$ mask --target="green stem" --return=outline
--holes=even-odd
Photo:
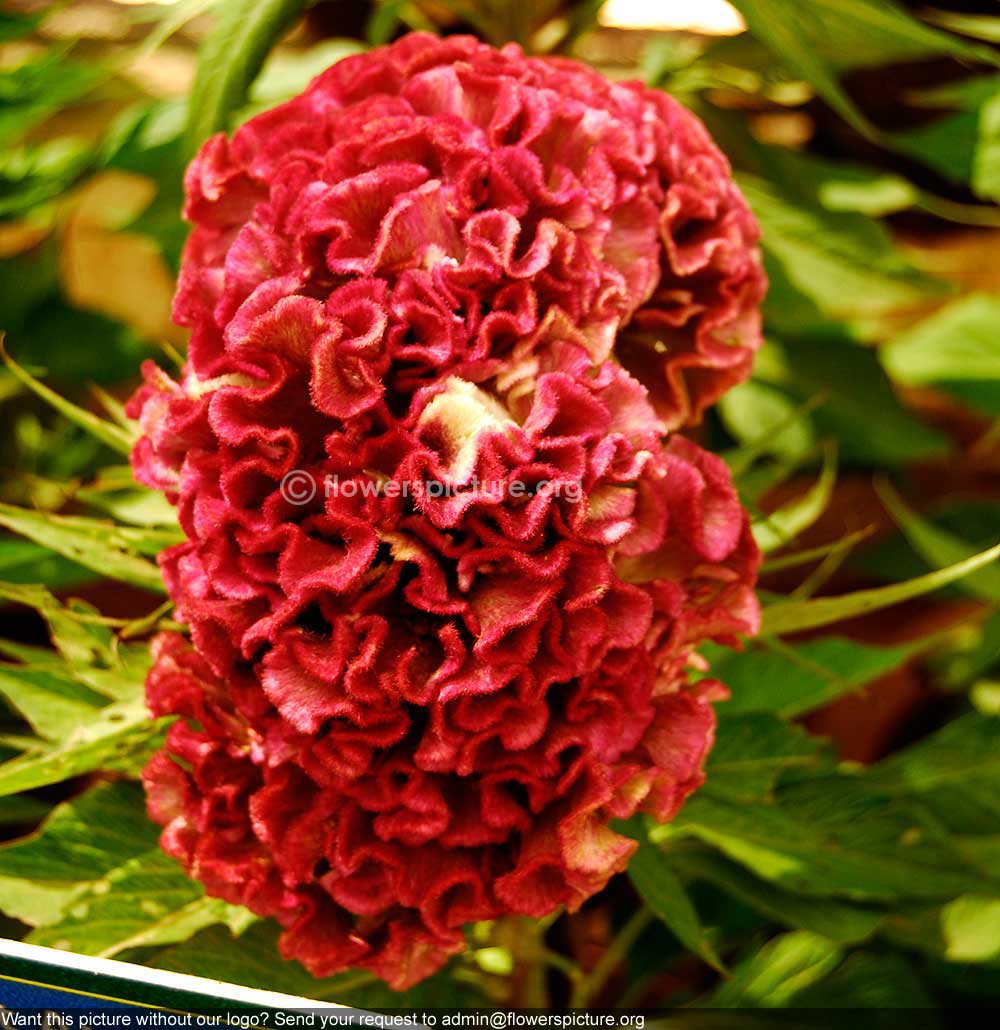
[[[509,1002],[512,1006],[543,1009],[549,1007],[547,979],[549,968],[553,965],[550,952],[543,939],[552,921],[526,918],[516,918],[498,923],[497,942],[509,949],[516,959],[513,975],[510,980]]]
[[[580,979],[575,986],[570,1001],[570,1008],[585,1008],[601,990],[611,976],[627,957],[628,953],[646,928],[653,920],[653,913],[648,909],[642,906],[630,918],[614,938],[605,952],[592,970]]]

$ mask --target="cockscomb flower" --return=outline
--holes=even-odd
[[[186,540],[160,557],[168,589],[193,638],[158,637],[146,694],[154,713],[181,715],[145,775],[151,815],[165,826],[161,843],[211,892],[282,923],[281,949],[318,975],[364,965],[398,988],[418,981],[463,947],[463,926],[472,921],[577,907],[625,867],[634,845],[608,825],[640,810],[667,821],[702,780],[721,685],[705,677],[697,645],[755,632],[757,552],[724,463],[672,432],[745,374],[760,337],[756,307],[764,287],[754,225],[721,157],[693,117],[664,95],[607,81],[574,61],[524,58],[519,49],[417,35],[333,66],[296,99],[206,143],[188,172],[186,214],[196,224],[186,249],[174,315],[192,330],[189,360],[178,383],[152,366],[129,408],[144,430],[132,458],[138,478],[175,500]]]

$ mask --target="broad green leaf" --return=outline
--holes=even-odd
[[[959,30],[932,17],[919,20],[893,0],[849,0],[841,5],[835,0],[821,0],[806,10],[795,8],[799,28],[808,35],[811,46],[835,68],[846,69],[902,62],[928,55],[950,54],[970,58],[976,55],[992,64],[996,59],[986,48],[930,26],[925,21],[931,21],[950,29]]]
[[[192,151],[214,132],[227,129],[231,115],[243,105],[250,87],[260,70],[271,48],[291,25],[307,4],[304,0],[223,0],[216,7],[217,22],[200,47],[195,81],[191,93],[187,131],[188,145]]]
[[[70,561],[31,541],[13,537],[0,538],[0,575],[4,580],[19,583],[29,583],[43,584],[55,589],[69,588],[93,578],[91,573],[76,563]]]
[[[880,349],[884,365],[897,381],[910,385],[917,385],[958,379],[1000,379],[1000,348],[992,331],[1000,317],[1000,296],[977,293],[953,302]]]
[[[136,526],[153,527],[172,527],[178,524],[176,509],[166,499],[162,493],[133,486],[129,489],[112,491],[99,490],[91,487],[84,488],[76,492],[77,499],[113,517],[116,521]]]
[[[978,140],[973,156],[972,173],[972,188],[979,197],[995,201],[1000,200],[1000,92],[983,104],[979,111]]]
[[[785,890],[755,876],[739,865],[706,848],[700,846],[696,848],[676,848],[671,851],[673,863],[684,876],[690,879],[707,882],[738,899],[764,916],[786,927],[811,931],[839,944],[853,944],[871,937],[884,919],[882,911],[827,898],[807,897]]]
[[[792,460],[802,457],[815,446],[815,436],[806,413],[785,393],[763,382],[751,380],[728,391],[719,401],[718,410],[724,425],[739,443],[752,447],[758,452]]]
[[[906,800],[881,797],[864,783],[850,777],[832,776],[783,787],[774,802],[753,802],[746,799],[713,796],[710,775],[706,787],[691,799],[665,831],[666,836],[689,835],[709,844],[759,877],[789,891],[817,897],[837,897],[865,903],[923,899],[949,899],[979,883],[975,869],[920,807]]]
[[[120,642],[116,650],[116,662],[109,668],[69,666],[69,670],[77,681],[110,700],[122,702],[133,701],[142,698],[146,674],[151,663],[151,656],[148,643],[125,644]]]
[[[712,1008],[774,1008],[789,1007],[799,993],[821,980],[835,969],[843,959],[843,950],[832,942],[808,931],[796,931],[774,938],[738,965],[730,979],[722,983],[703,1005]]]
[[[88,620],[98,615],[91,606],[76,600],[63,604],[41,586],[12,584],[0,582],[0,599],[34,607],[47,621],[55,651],[0,639],[0,655],[18,660],[23,667],[0,666],[0,670],[9,669],[11,677],[30,686],[36,678],[45,674],[54,678],[34,684],[65,693],[74,699],[100,704],[102,700],[127,701],[141,697],[145,676],[151,660],[148,645],[125,643],[120,637],[117,641],[109,628]],[[82,693],[66,685],[61,681],[72,681],[88,689]],[[67,728],[76,727],[78,719]]]
[[[960,897],[943,906],[941,913],[941,929],[945,944],[945,957],[954,962],[982,962],[994,960],[1000,955],[1000,896],[985,896],[969,894]]]
[[[798,727],[783,722],[771,713],[753,712],[729,714],[722,708],[714,746],[707,764],[708,789],[713,795],[735,800],[757,801],[768,798],[781,774],[790,768],[813,768],[818,766],[822,743]]]
[[[39,736],[57,742],[68,738],[77,727],[90,721],[107,701],[72,678],[50,670],[0,664],[0,693],[28,722]]]
[[[876,485],[879,496],[915,550],[927,561],[938,568],[945,567],[967,559],[975,553],[972,547],[913,512],[886,480],[877,480]],[[972,594],[988,602],[1000,602],[1000,566],[988,566],[959,581],[958,585]]]
[[[164,592],[162,577],[157,566],[142,555],[153,554],[179,540],[179,532],[116,526],[112,523],[75,516],[60,516],[0,504],[0,524],[17,533],[103,575],[160,593]]]
[[[0,583],[0,598],[16,605],[25,605],[36,610],[46,622],[53,642],[63,658],[74,664],[111,663],[113,659],[110,631],[103,626],[84,624],[79,617],[94,610],[82,606],[79,602],[66,606],[42,586],[32,583]],[[37,661],[40,656],[35,652],[30,652],[31,656],[28,660]],[[57,655],[50,655],[50,660],[56,662]],[[19,653],[7,651],[17,658]]]
[[[163,493],[138,485],[130,465],[102,468],[94,480],[78,490],[75,495],[76,499],[105,511],[119,521],[138,526],[175,528],[178,522],[176,508],[167,501]]]
[[[670,868],[668,856],[640,836],[638,849],[630,860],[628,870],[629,877],[642,898],[649,907],[677,938],[683,946],[717,970],[724,971],[724,967],[718,956],[694,906],[680,880]]]
[[[80,602],[64,604],[55,598],[46,588],[36,584],[15,584],[0,581],[0,599],[34,608],[46,620],[53,643],[62,659],[74,666],[100,665],[108,668],[115,663],[115,651],[111,632],[106,627],[85,623],[82,618],[95,612],[93,608]],[[15,657],[20,657],[17,647],[6,642],[2,645],[5,651]],[[23,660],[37,664],[42,657],[33,650]],[[49,664],[56,663],[58,657],[49,651]]]
[[[29,926],[40,926],[57,921],[74,897],[85,889],[85,884],[64,883],[56,884],[29,878],[9,878],[0,873],[0,912]]]
[[[118,865],[75,897],[59,921],[37,929],[27,938],[28,943],[102,957],[111,957],[128,948],[170,944],[185,940],[203,928],[215,923],[235,921],[240,926],[253,918],[250,914],[216,899],[205,897],[202,885],[187,876],[180,865],[157,847]]]
[[[993,414],[1000,414],[1000,346],[995,329],[1000,319],[1000,297],[986,294],[972,294],[945,307],[879,349],[879,355],[885,368],[897,382],[907,385],[935,384],[954,393],[962,399]]]
[[[789,543],[817,521],[829,505],[836,481],[836,456],[832,448],[826,448],[822,470],[817,480],[805,493],[755,522],[752,528],[755,541],[765,554]]]
[[[33,926],[57,921],[66,905],[92,883],[100,880],[116,867],[155,847],[159,830],[146,816],[142,791],[136,784],[119,782],[96,787],[75,799],[57,806],[38,833],[0,848],[0,910]]]
[[[802,601],[782,601],[764,608],[762,633],[766,635],[779,635],[813,629],[872,612],[925,594],[958,581],[980,569],[988,567],[1000,557],[1000,544],[957,564],[904,582],[833,597],[816,598]]]
[[[764,252],[780,263],[790,283],[814,302],[826,317],[853,325],[858,333],[870,335],[869,324],[898,307],[924,301],[933,281],[905,261],[878,223],[857,214],[828,211],[817,203],[812,206],[800,198],[789,199],[764,180],[741,174],[739,183],[762,227]]]
[[[29,826],[38,822],[50,811],[49,804],[30,796],[13,796],[0,799],[0,826],[7,828],[8,834],[10,826],[21,825]]]
[[[281,960],[277,940],[280,929],[272,920],[255,922],[241,932],[218,925],[205,929],[184,943],[161,950],[144,962],[154,967],[211,978],[252,987],[266,985],[269,990],[299,996],[343,1002],[350,987],[371,981],[371,974],[351,972],[324,979],[313,978],[298,962]]]
[[[731,697],[720,710],[724,719],[743,712],[770,711],[784,718],[795,718],[853,691],[897,667],[915,652],[915,646],[876,647],[833,635],[771,649],[765,646],[751,646],[746,652],[718,651],[718,657],[711,657],[711,674],[722,680],[730,689]]]
[[[973,169],[973,157],[979,136],[979,109],[971,109],[938,118],[922,126],[894,135],[893,142],[897,149],[923,162],[950,182],[966,185],[971,181]]]
[[[857,952],[849,955],[839,967],[826,977],[796,994],[794,1004],[797,1010],[816,1009],[827,1011],[836,1009],[905,1011],[935,1007],[935,1003],[928,989],[927,978],[900,955],[880,949],[872,952]],[[835,1018],[830,1022],[835,1026],[839,1021]]]
[[[996,812],[1000,815],[1000,719],[971,712],[948,723],[930,736],[881,762],[870,771],[869,780],[876,789],[921,794],[949,787],[971,790],[978,784],[987,785],[995,795]]]
[[[0,797],[63,781],[96,770],[136,773],[154,750],[161,746],[171,718],[151,719],[141,704],[132,702],[105,706],[88,724],[79,726],[65,743],[54,749],[28,753],[0,765]]]
[[[73,404],[32,376],[9,356],[3,346],[3,339],[0,335],[0,357],[10,372],[43,400],[75,424],[79,426],[110,448],[128,456],[138,437],[137,427],[131,431],[97,416]]]
[[[892,466],[941,455],[947,452],[949,443],[941,434],[924,425],[901,405],[873,349],[854,345],[843,339],[809,338],[798,336],[776,348],[782,353],[787,371],[786,378],[771,380],[801,401],[820,400],[810,419],[820,435],[835,438],[842,461]]]

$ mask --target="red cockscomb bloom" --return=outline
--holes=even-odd
[[[318,975],[365,965],[399,988],[425,977],[462,946],[465,922],[577,906],[625,866],[633,846],[607,824],[640,810],[666,821],[700,782],[713,731],[714,680],[690,685],[699,643],[755,631],[757,553],[724,464],[669,431],[691,420],[745,373],[760,338],[757,308],[764,287],[754,225],[721,157],[696,119],[663,94],[612,83],[573,61],[526,58],[515,48],[415,35],[332,67],[296,99],[205,145],[188,172],[186,213],[193,223],[175,304],[176,320],[192,329],[190,361],[179,384],[152,367],[130,407],[145,432],[133,455],[137,476],[175,499],[187,541],[161,556],[168,588],[194,639],[160,636],[146,692],[154,713],[182,715],[145,774],[151,814],[165,826],[162,845],[212,892],[283,924],[282,949]]]

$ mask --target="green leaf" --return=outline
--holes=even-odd
[[[711,658],[711,674],[726,683],[732,695],[720,711],[725,719],[736,714],[757,711],[774,713],[784,718],[793,718],[807,713],[840,697],[854,692],[873,680],[896,668],[917,650],[917,646],[876,647],[834,635],[781,646],[772,649],[766,646],[753,646],[745,652],[724,651],[718,647],[719,658]]]
[[[706,786],[687,803],[664,834],[693,836],[712,846],[759,877],[786,890],[810,896],[843,898],[865,903],[921,899],[950,899],[981,881],[973,867],[921,807],[903,798],[886,798],[855,777],[834,776],[783,786],[774,801],[753,802],[744,797],[715,797],[710,774]]]
[[[244,104],[249,88],[259,72],[270,50],[306,6],[305,0],[224,0],[217,7],[217,22],[200,47],[196,74],[190,100],[187,133],[189,149],[193,151],[213,133],[228,128],[230,116]]]
[[[681,881],[669,867],[667,856],[640,836],[638,849],[631,858],[628,869],[629,878],[647,905],[687,949],[721,972],[726,971]]]
[[[156,846],[158,829],[146,816],[142,790],[136,784],[119,782],[99,786],[55,808],[38,833],[0,848],[0,910],[33,926],[58,921],[63,909],[72,899],[118,866]]]
[[[1000,897],[973,895],[962,895],[943,907],[941,913],[941,928],[945,943],[945,957],[954,962],[981,962],[990,961],[1000,956]]]
[[[772,184],[754,176],[740,175],[738,181],[762,228],[764,253],[780,263],[789,282],[814,302],[826,317],[854,325],[859,333],[871,335],[868,324],[901,306],[924,300],[934,281],[914,268],[904,259],[879,224],[859,214],[830,211],[799,196],[788,198]]]
[[[701,846],[671,849],[672,861],[686,878],[707,882],[738,899],[767,918],[787,927],[812,931],[840,944],[853,944],[871,937],[883,921],[883,912],[877,909],[866,908],[827,898],[807,897],[785,890],[755,876],[739,865]]]
[[[119,522],[146,527],[172,527],[178,525],[177,512],[162,493],[136,487],[133,483],[130,487],[109,489],[103,484],[96,484],[76,491],[76,499],[105,513]]]
[[[762,352],[768,360],[755,364],[755,376],[787,392],[794,401],[814,407],[809,419],[820,434],[835,438],[842,460],[892,466],[941,455],[949,449],[946,438],[921,423],[901,405],[873,349],[859,346],[842,337],[798,335],[778,342],[772,338]],[[878,433],[871,429],[877,412]]]
[[[794,1002],[796,1009],[909,1010],[935,1007],[935,1002],[929,993],[925,976],[918,974],[903,957],[880,949],[877,953],[857,952],[847,957],[842,965],[825,978],[797,993]],[[835,1026],[839,1021],[835,1019],[831,1021]]]
[[[71,587],[92,578],[91,573],[77,564],[53,553],[48,549],[27,540],[10,537],[0,538],[0,574],[5,580],[20,583],[30,582],[56,588]]]
[[[1000,17],[993,15],[980,15],[940,10],[932,10],[925,13],[925,18],[929,21],[951,31],[993,43],[1000,43]]]
[[[107,446],[125,455],[129,454],[138,437],[137,427],[127,430],[120,426],[105,420],[73,404],[37,380],[11,358],[3,347],[3,338],[0,334],[0,357],[10,372],[44,401]]]
[[[51,741],[59,741],[68,738],[76,728],[92,719],[105,704],[105,700],[73,679],[53,671],[0,664],[0,693],[31,725],[35,732]]]
[[[755,541],[765,554],[788,544],[817,521],[829,505],[836,481],[837,468],[835,451],[828,447],[824,453],[824,460],[822,470],[817,480],[804,494],[754,522],[752,529]]]
[[[807,416],[786,393],[763,382],[750,380],[728,391],[719,401],[718,410],[724,425],[737,441],[761,454],[769,454],[792,460],[800,458],[815,446],[815,436]]]
[[[732,0],[745,19],[751,33],[786,63],[789,69],[808,81],[840,115],[864,135],[876,140],[880,133],[858,109],[841,86],[835,70],[839,64],[883,63],[934,54],[944,54],[997,64],[998,58],[990,48],[963,40],[919,22],[890,0],[816,0],[808,4],[788,4],[778,0]]]
[[[816,16],[817,5],[792,7],[777,0],[733,0],[734,4],[743,16],[751,33],[765,44],[795,72],[815,87],[828,103],[864,136],[877,139],[878,132],[868,119],[859,111],[842,87],[834,71],[813,46],[810,37],[821,29]]]
[[[985,784],[996,793],[996,811],[1000,815],[1000,721],[996,717],[971,712],[948,723],[934,734],[879,763],[869,774],[869,780],[876,789],[921,794],[953,786],[969,790],[977,783]]]
[[[976,552],[972,547],[913,512],[886,480],[876,480],[876,488],[880,498],[915,550],[928,562],[938,568],[945,567],[967,559]],[[974,595],[988,602],[1000,602],[1000,567],[987,566],[960,581],[958,585]]]
[[[955,114],[937,118],[925,125],[895,135],[892,140],[896,148],[920,160],[950,182],[965,185],[972,180],[973,158],[979,135],[979,110],[964,110]]]
[[[129,948],[170,944],[185,940],[205,927],[220,922],[245,925],[254,918],[244,910],[205,896],[201,884],[187,876],[181,866],[157,847],[121,863],[72,899],[61,920],[37,929],[27,937],[28,943],[102,957],[111,957]]]
[[[729,980],[720,985],[703,1005],[712,1008],[778,1008],[790,1006],[799,993],[821,980],[839,965],[843,957],[843,950],[829,940],[807,931],[794,931],[773,939],[740,963]]]
[[[879,349],[879,355],[883,365],[896,382],[907,385],[937,385],[992,414],[1000,414],[1000,343],[995,328],[1000,320],[1000,297],[986,294],[973,294],[948,305]]]
[[[973,155],[971,183],[974,191],[979,197],[996,201],[1000,200],[1000,92],[983,104],[979,111],[978,138],[976,147]]]
[[[211,978],[252,987],[266,985],[268,990],[299,996],[343,1002],[350,987],[372,980],[371,974],[351,972],[324,979],[313,978],[298,962],[281,960],[277,943],[280,928],[271,920],[255,922],[242,931],[217,925],[204,930],[182,944],[163,949],[144,962],[153,967]]]
[[[770,795],[780,775],[788,769],[817,767],[823,744],[799,727],[785,723],[770,713],[754,712],[730,714],[722,707],[714,747],[709,756],[707,768],[708,790],[715,796],[748,801],[763,800]]]
[[[75,599],[64,605],[41,586],[12,584],[0,582],[0,598],[35,608],[47,622],[55,651],[0,639],[0,654],[21,662],[21,666],[0,666],[20,689],[46,687],[53,704],[61,694],[76,703],[81,700],[101,705],[104,700],[133,701],[141,698],[145,676],[151,660],[148,645],[127,643],[120,637],[116,639],[108,627],[88,620],[99,617],[93,607]],[[65,728],[72,729],[80,722],[78,718]],[[87,690],[82,693],[72,683],[81,684]],[[159,613],[157,608],[146,620]],[[141,618],[131,625],[140,626]]]
[[[86,624],[80,620],[94,611],[91,607],[75,601],[65,605],[54,597],[46,588],[36,584],[14,584],[0,581],[0,599],[34,608],[46,620],[53,643],[64,661],[72,665],[114,665],[115,657],[112,635],[106,627]],[[41,657],[37,652],[32,652],[24,660],[37,664]],[[59,663],[56,655],[48,652],[49,662],[57,667]],[[4,651],[18,658],[17,650],[10,652],[9,643],[3,643]]]
[[[112,523],[76,516],[60,516],[0,504],[0,525],[103,575],[159,593],[164,593],[162,577],[157,566],[140,555],[157,553],[180,539],[179,533],[164,529],[144,529],[117,526]]]
[[[0,797],[63,781],[96,770],[104,770],[136,774],[154,750],[161,746],[171,718],[151,720],[141,703],[130,702],[106,706],[85,725],[79,726],[64,744],[54,749],[28,753],[0,765]]]
[[[813,629],[872,612],[928,593],[958,581],[982,568],[986,568],[1000,557],[1000,544],[949,567],[907,581],[833,597],[827,597],[798,601],[782,601],[766,607],[763,612],[762,634],[779,635]]]
[[[13,796],[0,799],[0,826],[4,826],[8,835],[10,826],[37,824],[50,810],[49,805],[42,801],[29,796]]]

